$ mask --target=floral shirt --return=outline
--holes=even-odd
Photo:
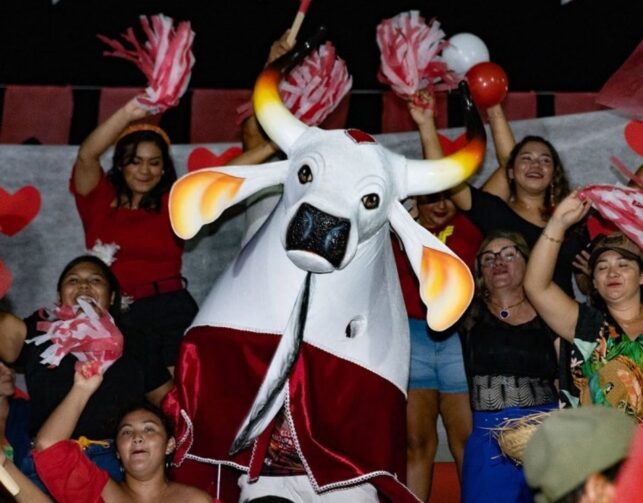
[[[586,305],[580,305],[579,315],[571,357],[571,369],[576,390],[563,390],[564,395],[572,406],[585,405],[590,403],[615,406],[643,421],[643,334],[632,340],[607,313]]]

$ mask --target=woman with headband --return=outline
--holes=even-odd
[[[183,242],[175,236],[170,225],[168,210],[169,191],[177,176],[169,150],[170,142],[166,133],[157,126],[138,122],[150,113],[139,105],[137,99],[132,99],[92,132],[80,146],[72,174],[70,185],[83,224],[87,249],[97,252],[104,250],[115,252],[111,266],[122,287],[124,294],[131,302],[123,317],[121,327],[144,358],[160,358],[172,373],[183,333],[197,312],[196,303],[186,288],[186,283],[181,274]],[[100,163],[101,156],[115,143],[111,169],[105,174]]]

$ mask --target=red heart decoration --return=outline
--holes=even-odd
[[[0,262],[0,298],[4,297],[4,296],[10,288],[12,284],[12,275],[9,269],[5,265],[1,260]]]
[[[39,192],[34,186],[25,186],[20,189],[13,195],[0,187],[0,232],[8,236],[12,236],[16,234],[29,224],[39,212],[41,205],[41,197]]]
[[[624,130],[624,135],[627,143],[633,151],[637,153],[638,155],[643,156],[643,122],[631,120],[626,126]]]
[[[196,147],[190,154],[188,158],[187,165],[188,172],[196,171],[203,168],[216,167],[222,166],[242,153],[242,149],[238,147],[231,147],[218,155],[204,147]]]
[[[438,134],[438,138],[440,142],[444,155],[449,155],[455,152],[465,146],[467,142],[466,133],[464,133],[452,140],[442,134]]]

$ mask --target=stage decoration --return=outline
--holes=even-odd
[[[0,299],[4,297],[11,287],[13,279],[11,272],[6,266],[2,260],[0,260]]]
[[[643,121],[638,121],[632,120],[626,124],[624,131],[625,140],[630,148],[640,156],[643,156]]]
[[[137,98],[138,103],[152,114],[161,113],[177,104],[187,89],[195,59],[191,49],[195,35],[188,21],[179,22],[175,29],[173,19],[162,14],[149,17],[140,16],[141,26],[148,40],[143,45],[138,41],[131,27],[122,35],[123,39],[131,45],[133,49],[127,49],[119,41],[110,39],[102,35],[96,36],[113,50],[104,52],[108,56],[119,57],[132,62],[142,71],[148,81],[145,93]]]
[[[413,220],[401,202],[410,196],[440,192],[455,186],[473,174],[485,156],[485,130],[464,82],[460,85],[468,136],[465,146],[440,160],[410,160],[383,147],[369,134],[355,129],[327,131],[307,125],[288,110],[279,93],[279,81],[307,54],[299,47],[265,68],[258,78],[253,95],[254,112],[262,128],[288,159],[263,164],[199,169],[180,178],[171,189],[169,207],[172,226],[178,236],[188,240],[228,209],[266,188],[283,186],[283,195],[260,229],[248,240],[239,255],[219,277],[183,339],[175,373],[176,387],[165,400],[166,409],[177,425],[176,476],[201,480],[204,487],[217,477],[216,468],[223,465],[224,486],[233,491],[240,471],[247,471],[249,483],[261,478],[267,456],[292,455],[304,468],[310,485],[306,500],[335,489],[371,483],[386,499],[402,503],[418,502],[396,475],[405,471],[405,412],[410,349],[408,325],[390,242],[390,225],[399,236],[420,281],[421,297],[428,307],[427,322],[434,330],[443,330],[459,319],[473,297],[474,285],[470,270],[446,245]],[[287,445],[273,442],[273,432],[293,440]],[[223,501],[238,501],[238,494],[223,494]]]
[[[350,90],[352,85],[352,78],[349,74],[344,60],[338,57],[332,43],[327,42],[305,59],[302,63],[293,69],[279,84],[279,92],[281,99],[289,111],[297,118],[309,126],[319,126],[331,112],[335,110],[342,100]],[[252,103],[248,102],[237,109],[239,124],[252,114]]]
[[[15,235],[23,229],[36,217],[40,210],[41,206],[41,196],[39,190],[32,186],[26,186],[11,194],[0,186],[0,232],[10,237]]]
[[[235,146],[234,147],[230,147],[218,155],[205,147],[197,147],[190,152],[187,162],[187,169],[189,173],[203,168],[223,166],[242,153],[242,149]]]
[[[37,322],[37,329],[45,333],[27,341],[37,346],[50,340],[52,344],[40,354],[41,364],[56,367],[66,355],[71,354],[77,358],[76,370],[83,370],[85,377],[90,377],[96,373],[100,372],[104,373],[115,361],[121,357],[123,350],[123,337],[110,314],[97,305],[93,298],[82,296],[76,299],[77,304],[73,306],[58,305],[50,313],[44,310],[40,311],[44,316],[49,315],[49,320]],[[82,367],[80,363],[95,362],[94,365]]]
[[[432,106],[432,102],[420,99],[418,93],[426,89],[430,93],[456,88],[459,79],[447,66],[446,62],[440,56],[441,51],[448,45],[439,22],[434,19],[427,24],[417,11],[402,12],[393,18],[383,20],[377,27],[377,42],[380,49],[381,62],[377,80],[387,85],[402,99],[411,100],[417,105],[423,107]]]
[[[506,97],[508,90],[508,78],[504,70],[497,64],[490,62],[483,62],[475,65],[468,70],[465,77],[470,87],[472,97],[477,106],[484,108],[489,108],[502,102]]]
[[[641,82],[641,77],[643,74],[643,39],[631,55],[627,59],[623,64],[608,80],[603,86],[596,97],[596,102],[606,106],[620,111],[640,121],[643,121],[643,86]],[[643,155],[639,149],[639,155]]]
[[[471,33],[460,33],[451,37],[448,41],[448,46],[443,50],[442,55],[450,70],[454,71],[457,75],[464,75],[471,68],[478,63],[489,61],[489,52],[484,42],[477,36]]]

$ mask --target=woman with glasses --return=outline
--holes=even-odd
[[[540,318],[526,296],[523,285],[529,250],[524,238],[518,232],[496,231],[489,234],[481,245],[476,262],[477,296],[461,327],[465,366],[469,383],[471,405],[473,412],[473,429],[465,448],[462,481],[462,503],[492,502],[497,503],[533,502],[532,495],[525,481],[522,468],[503,454],[491,431],[508,419],[514,419],[558,407],[558,395],[555,385],[557,374],[557,358],[554,345],[555,335]]]

